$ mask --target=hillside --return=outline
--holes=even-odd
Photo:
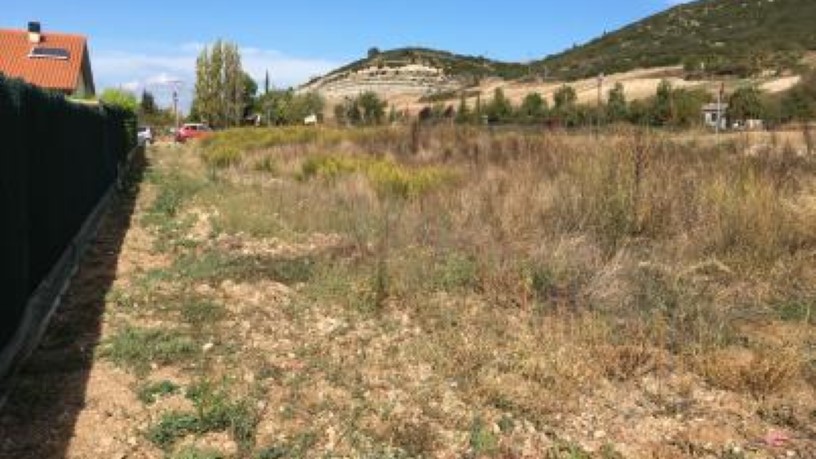
[[[353,62],[322,77],[317,78],[302,86],[300,90],[319,91],[329,97],[343,97],[370,90],[388,97],[398,94],[418,96],[445,91],[453,91],[478,84],[482,78],[497,77],[509,80],[519,78],[528,71],[529,66],[513,63],[506,63],[479,57],[468,56],[424,48],[402,48],[383,52],[375,51],[370,52],[367,58]]]
[[[816,30],[812,27],[816,19],[816,3],[811,0],[704,0],[678,6],[580,46],[536,62],[537,69],[546,66],[554,75],[569,79],[595,75],[601,72],[614,73],[637,68],[684,64],[692,71],[704,67],[711,72],[745,74],[794,65],[805,50],[816,50]]]
[[[373,49],[366,57],[313,80],[301,87],[302,91],[318,91],[331,98],[347,96],[370,90],[377,92],[391,99],[396,95],[419,97],[435,93],[455,91],[478,86],[491,79],[519,82],[550,81],[571,81],[594,77],[600,73],[608,75],[658,67],[682,66],[686,78],[699,80],[726,75],[745,77],[763,75],[768,76],[794,69],[808,50],[816,50],[816,3],[812,0],[703,0],[675,7],[598,38],[588,43],[530,63],[511,63],[423,48],[405,48],[381,52]]]

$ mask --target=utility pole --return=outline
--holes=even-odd
[[[180,126],[180,120],[179,99],[179,92],[184,82],[180,80],[168,80],[163,83],[170,86],[172,90],[173,110],[175,121],[175,127],[177,131]]]
[[[724,89],[724,83],[721,83],[721,86],[718,92],[717,103],[717,111],[715,131],[716,139],[718,145],[719,145],[721,124],[722,122],[722,104]]]
[[[178,130],[180,123],[179,96],[180,90],[184,84],[182,80],[176,79],[163,79],[159,81],[151,84],[156,86],[166,91],[169,88],[171,95],[173,115],[176,130]]]
[[[602,72],[598,75],[597,80],[597,99],[599,108],[602,104],[602,99],[603,86],[605,78],[605,74]]]
[[[597,126],[596,135],[600,132],[602,112],[603,92],[603,88],[605,76],[603,72],[600,72],[597,78]]]

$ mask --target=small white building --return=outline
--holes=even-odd
[[[304,118],[304,125],[309,126],[317,125],[318,123],[318,117],[316,114],[312,114]]]
[[[704,105],[702,109],[704,124],[709,127],[714,128],[719,127],[721,129],[727,129],[728,125],[727,120],[728,103],[710,103]]]

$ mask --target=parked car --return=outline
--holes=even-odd
[[[137,130],[137,141],[141,144],[149,145],[154,142],[154,136],[152,128],[148,126],[140,126]]]
[[[199,123],[186,123],[176,132],[175,138],[176,142],[186,142],[187,140],[201,138],[209,135],[212,133],[212,129],[205,124]]]

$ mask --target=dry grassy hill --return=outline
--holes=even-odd
[[[459,80],[447,77],[439,68],[414,65],[384,71],[371,68],[349,77],[337,79],[320,79],[302,87],[301,91],[317,91],[327,99],[327,110],[347,98],[370,90],[375,92],[396,108],[414,115],[431,103],[428,96],[447,105],[457,106],[462,93],[466,94],[471,107],[478,96],[484,101],[491,99],[496,88],[501,88],[509,99],[515,104],[520,104],[526,95],[537,91],[552,104],[555,91],[567,83],[576,89],[579,103],[595,104],[598,96],[598,78],[590,78],[572,81],[534,79],[530,80],[507,80],[497,77],[484,78],[476,85],[467,85]],[[617,83],[623,84],[628,100],[643,99],[654,95],[659,84],[664,79],[669,81],[676,87],[701,88],[715,94],[724,82],[727,90],[751,83],[756,83],[768,93],[779,93],[791,88],[799,81],[800,76],[791,74],[758,78],[688,79],[681,66],[634,70],[605,76],[602,88],[603,97]]]

